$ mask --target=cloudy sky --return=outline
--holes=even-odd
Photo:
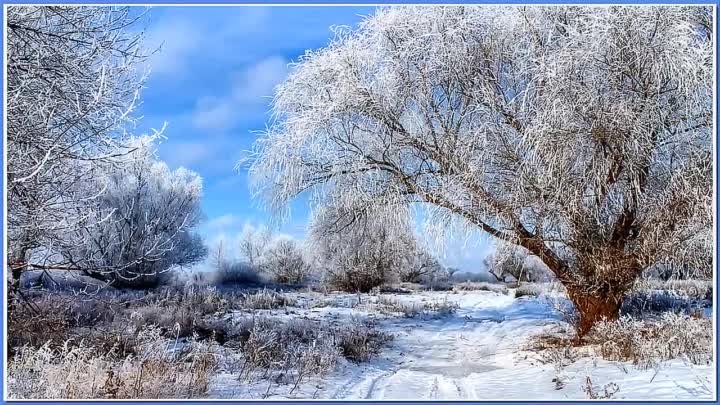
[[[245,151],[251,148],[257,132],[264,129],[269,117],[269,103],[274,87],[287,76],[289,62],[295,61],[307,50],[324,47],[333,38],[333,26],[354,26],[375,11],[372,7],[239,7],[155,7],[150,11],[146,40],[149,46],[161,48],[150,60],[151,74],[143,95],[141,130],[160,127],[167,121],[166,138],[158,147],[158,155],[172,167],[184,166],[193,169],[203,177],[205,190],[203,206],[207,219],[201,231],[211,242],[221,237],[233,239],[248,225],[255,226],[269,222],[269,216],[250,195],[245,170],[236,171],[235,166]],[[476,243],[474,238],[469,242],[457,241],[449,242],[443,262],[470,270],[477,269],[488,250],[487,243]],[[304,239],[309,210],[303,201],[293,204],[291,219],[275,229],[300,239]]]

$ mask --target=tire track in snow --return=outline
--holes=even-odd
[[[518,333],[511,320],[502,311],[502,305],[513,299],[495,295],[495,302],[472,303],[468,305],[461,305],[456,316],[441,319],[414,321],[410,324],[406,321],[392,321],[385,324],[385,328],[396,333],[396,338],[391,348],[386,351],[387,360],[398,366],[381,373],[374,373],[348,384],[352,385],[342,398],[387,399],[473,399],[476,395],[475,389],[470,384],[471,376],[497,370],[508,366],[505,355],[513,344],[517,342]],[[504,359],[498,361],[498,355]]]
[[[365,399],[373,399],[376,387],[379,381],[386,383],[384,380],[389,378],[396,373],[396,369],[395,371],[390,371],[383,374],[377,377],[372,379],[366,395],[365,394]],[[385,390],[383,389],[381,393]]]

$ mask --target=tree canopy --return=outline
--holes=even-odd
[[[708,7],[542,7],[451,6],[383,8],[355,29],[339,31],[334,42],[325,48],[308,52],[297,62],[287,80],[278,87],[273,103],[275,118],[259,142],[251,171],[257,191],[273,209],[283,209],[292,198],[309,190],[317,204],[393,207],[419,203],[430,208],[429,222],[441,227],[458,218],[498,239],[521,246],[540,258],[565,285],[581,314],[581,333],[587,330],[598,318],[615,317],[623,294],[644,269],[661,262],[703,262],[712,252],[712,99],[713,73],[712,12]]]

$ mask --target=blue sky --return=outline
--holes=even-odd
[[[244,7],[156,7],[151,10],[146,34],[146,45],[161,48],[149,61],[151,74],[143,94],[139,114],[143,116],[139,130],[159,128],[167,121],[166,137],[158,147],[158,155],[172,167],[185,166],[199,173],[204,181],[203,207],[207,220],[200,231],[211,241],[220,237],[233,238],[248,224],[256,226],[270,222],[269,216],[250,195],[246,172],[234,169],[244,150],[250,149],[258,131],[263,130],[269,117],[268,110],[274,86],[282,82],[288,71],[288,63],[296,60],[307,50],[326,46],[333,37],[332,26],[355,26],[366,16],[373,15],[373,7]],[[480,262],[488,250],[488,243],[460,243],[456,241],[449,244],[443,262],[470,270],[480,267]],[[300,239],[304,239],[309,210],[302,200],[293,205],[290,220],[275,229]]]

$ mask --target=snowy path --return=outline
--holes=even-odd
[[[393,318],[381,321],[378,326],[396,336],[393,343],[382,352],[381,357],[360,365],[348,363],[333,374],[309,380],[290,397],[295,398],[419,400],[443,399],[516,400],[587,399],[584,389],[589,376],[595,389],[601,392],[604,384],[615,383],[620,389],[612,399],[709,399],[714,382],[713,366],[695,366],[676,361],[669,363],[659,370],[638,370],[630,364],[591,358],[583,358],[559,371],[553,365],[538,363],[535,354],[525,350],[531,336],[558,325],[559,321],[550,307],[538,299],[515,298],[482,290],[457,294],[431,293],[401,297],[408,300],[446,298],[459,304],[457,314],[439,319],[415,319]],[[257,388],[236,386],[220,390],[236,398],[259,398],[263,394]],[[270,400],[289,397],[279,389],[271,391]],[[346,315],[348,309],[340,309]],[[554,382],[559,376],[561,383]]]
[[[455,316],[436,320],[400,321],[384,325],[397,336],[386,356],[392,364],[388,369],[357,376],[355,380],[348,381],[348,385],[335,398],[396,399],[474,399],[486,397],[483,393],[482,380],[492,379],[492,375],[500,373],[513,363],[515,355],[527,341],[528,336],[555,322],[548,314],[549,308],[534,301],[515,300],[511,297],[487,292],[448,297],[461,306]]]
[[[597,390],[602,391],[603,385],[613,382],[620,387],[614,398],[690,399],[710,396],[707,387],[712,387],[712,367],[689,366],[678,361],[657,372],[653,370],[640,371],[629,365],[601,360],[581,359],[560,372],[552,365],[539,363],[525,350],[530,337],[558,323],[549,307],[535,299],[519,299],[487,292],[476,292],[463,295],[449,295],[448,299],[456,301],[460,306],[456,316],[430,321],[399,321],[385,325],[396,335],[395,344],[385,353],[385,361],[379,362],[375,370],[358,373],[345,382],[337,381],[344,387],[332,398],[359,399],[440,399],[444,400],[467,399],[529,400],[546,399],[587,399],[584,389],[588,376]],[[559,376],[563,384],[557,385],[554,381]]]

